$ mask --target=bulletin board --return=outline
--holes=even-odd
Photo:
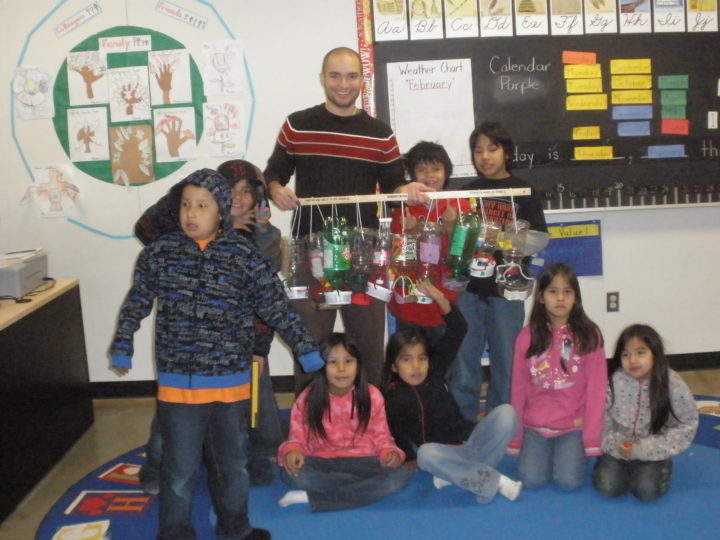
[[[537,35],[378,41],[374,43],[375,92],[378,116],[392,124],[393,98],[389,90],[388,67],[406,63],[412,68],[400,82],[422,86],[422,62],[469,60],[472,69],[472,120],[456,116],[437,119],[437,125],[461,125],[457,136],[466,147],[470,129],[466,126],[486,120],[500,121],[509,128],[515,144],[512,166],[517,175],[531,182],[542,196],[546,210],[566,210],[592,208],[712,204],[720,203],[720,133],[708,115],[720,110],[720,50],[717,31],[631,34]],[[605,94],[606,107],[581,104],[575,109],[564,55],[577,51],[594,55],[600,79],[595,94]],[[647,101],[637,104],[633,99],[614,101],[617,84],[612,77],[631,67],[630,83],[641,86]],[[418,116],[432,114],[432,102],[416,111]],[[591,128],[593,138],[587,140],[579,129]],[[453,185],[462,185],[468,178],[454,178]],[[424,138],[434,140],[432,132]]]

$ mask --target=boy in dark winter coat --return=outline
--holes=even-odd
[[[222,163],[217,170],[227,181],[232,193],[232,204],[230,212],[234,219],[233,226],[255,243],[276,269],[281,265],[280,230],[269,222],[270,215],[262,173],[256,166],[245,160],[236,159]],[[275,461],[278,446],[285,440],[287,430],[282,424],[272,388],[267,360],[274,334],[273,330],[256,317],[253,360],[261,363],[257,426],[249,430],[247,454],[248,460],[247,466],[251,486],[268,485],[274,480],[276,468]],[[145,211],[135,224],[135,235],[143,244],[147,244],[167,233],[179,231],[179,198],[182,184],[175,184],[168,193]],[[146,459],[140,471],[139,478],[144,491],[150,494],[157,494],[159,490],[159,472],[162,453],[162,442],[156,416],[152,423],[150,437],[146,446]]]
[[[248,517],[248,480],[244,447],[249,413],[250,377],[255,313],[278,332],[308,370],[323,366],[316,344],[291,308],[273,268],[252,242],[232,226],[230,187],[224,177],[208,168],[193,173],[180,183],[179,220],[182,231],[167,234],[145,247],[138,257],[132,285],[121,308],[116,331],[110,350],[113,369],[121,375],[129,372],[133,351],[133,336],[156,302],[155,356],[158,375],[158,417],[163,446],[159,501],[160,509],[159,539],[196,538],[190,515],[194,483],[205,445],[211,495],[218,519],[216,529],[218,536],[240,539],[270,538],[267,531],[251,528]]]

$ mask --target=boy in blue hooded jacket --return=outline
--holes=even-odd
[[[159,539],[178,540],[196,538],[190,515],[194,483],[205,445],[210,492],[218,519],[215,532],[221,537],[237,539],[270,538],[268,531],[251,528],[248,517],[248,480],[244,448],[249,414],[250,380],[255,312],[291,347],[307,372],[323,366],[317,346],[290,306],[280,281],[268,260],[258,251],[254,243],[232,226],[230,188],[221,174],[209,169],[200,169],[183,180],[179,204],[180,231],[167,234],[145,247],[138,257],[132,285],[121,308],[116,331],[110,350],[113,368],[122,375],[130,369],[133,352],[133,336],[156,302],[155,355],[158,379],[158,417],[163,446],[159,501],[160,505]]]

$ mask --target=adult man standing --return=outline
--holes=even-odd
[[[279,209],[300,211],[300,235],[322,230],[322,216],[316,207],[299,207],[298,197],[312,197],[374,193],[378,184],[382,192],[406,192],[410,203],[429,202],[423,192],[431,190],[418,182],[406,182],[399,149],[391,127],[356,107],[356,101],[363,86],[361,57],[352,49],[341,47],[329,51],[324,57],[319,78],[325,93],[325,103],[292,114],[285,120],[264,174],[271,199]],[[366,367],[370,383],[380,383],[383,354],[385,319],[385,304],[374,299],[370,306],[345,305],[340,308],[345,330],[357,345]],[[318,311],[310,300],[297,300],[292,304],[314,337],[320,340],[333,330],[337,312],[333,310]],[[360,204],[362,226],[377,227],[376,205],[372,203]],[[355,205],[338,205],[337,216],[344,216],[349,224],[357,222]],[[297,392],[306,378],[295,368],[295,387]],[[296,193],[287,184],[294,172]]]

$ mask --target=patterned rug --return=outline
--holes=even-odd
[[[276,502],[288,489],[279,479],[267,487],[252,488],[250,494],[250,515],[253,525],[270,530],[274,539],[418,539],[469,538],[518,539],[598,539],[613,538],[694,539],[720,539],[720,399],[696,396],[701,413],[698,434],[690,449],[675,458],[670,491],[655,503],[643,503],[629,496],[612,499],[602,498],[590,485],[591,464],[587,465],[587,482],[579,492],[563,493],[553,487],[537,490],[525,490],[514,503],[498,496],[490,505],[478,505],[470,493],[453,486],[436,491],[428,473],[416,472],[407,489],[370,506],[342,512],[311,513],[307,504],[280,508]],[[68,489],[48,513],[38,529],[36,540],[79,540],[100,539],[112,536],[112,540],[148,540],[156,537],[158,513],[157,497],[145,495],[139,488],[137,473],[143,460],[143,448],[124,454],[93,471]],[[204,470],[199,479],[194,502],[193,517],[199,540],[214,540],[213,516]],[[516,478],[516,459],[508,456],[500,464],[499,471]]]

